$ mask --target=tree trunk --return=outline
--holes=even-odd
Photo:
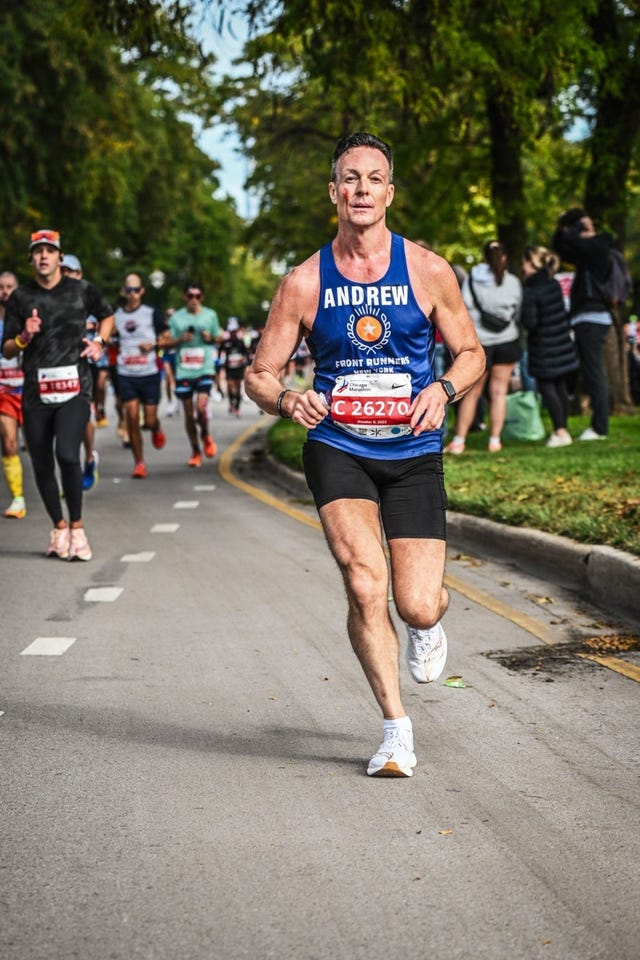
[[[628,412],[632,405],[629,380],[629,375],[623,318],[619,310],[615,309],[612,313],[614,322],[605,343],[604,360],[609,389],[611,412],[616,413]]]
[[[504,88],[487,92],[487,112],[490,130],[491,180],[493,201],[496,213],[497,229],[497,238],[505,247],[513,272],[520,273],[521,258],[527,238],[525,219],[523,212],[525,208],[524,185],[521,161],[522,145],[521,136],[514,119],[508,92]]]

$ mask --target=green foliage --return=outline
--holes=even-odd
[[[162,270],[167,280],[162,289],[155,292],[147,281],[148,299],[162,308],[178,302],[185,282],[197,276],[220,315],[263,318],[260,304],[270,297],[274,284],[270,270],[244,247],[244,224],[231,201],[213,199],[218,186],[214,163],[196,146],[193,122],[208,123],[219,113],[219,94],[213,82],[211,57],[204,54],[195,38],[189,3],[71,0],[27,0],[0,10],[1,35],[11,38],[0,59],[0,95],[6,106],[0,160],[0,263],[25,278],[29,273],[26,255],[28,234],[42,224],[61,229],[64,247],[82,258],[85,274],[114,297],[126,272]]]
[[[543,442],[509,442],[500,454],[488,454],[486,447],[486,435],[469,434],[465,453],[460,456],[444,456],[449,509],[515,526],[529,527],[568,537],[582,543],[609,545],[640,556],[640,457],[638,445],[639,420],[637,416],[611,417],[609,439],[605,442],[576,442],[571,447],[548,449]],[[307,431],[289,421],[277,421],[268,433],[268,447],[274,456],[294,469],[302,470],[301,452]],[[589,423],[583,416],[570,420],[570,429],[575,436]]]
[[[251,236],[264,254],[291,263],[301,259],[333,233],[324,187],[331,148],[342,132],[370,128],[394,145],[397,189],[389,225],[410,237],[422,238],[449,258],[462,263],[477,259],[482,242],[496,234],[506,242],[516,265],[525,241],[548,242],[560,209],[584,200],[595,137],[578,146],[565,135],[604,103],[598,90],[623,91],[631,105],[624,113],[624,151],[616,151],[616,139],[623,136],[611,115],[603,119],[599,165],[615,172],[615,190],[608,186],[612,210],[598,209],[603,221],[622,231],[614,215],[622,195],[628,215],[631,185],[637,166],[626,149],[629,140],[637,144],[640,112],[632,109],[630,58],[638,61],[640,20],[636,6],[609,0],[571,0],[559,5],[549,0],[518,0],[490,5],[474,0],[402,0],[348,0],[287,0],[286,4],[248,0],[239,6],[255,18],[256,30],[244,53],[255,73],[226,88],[229,119],[235,122],[254,165],[250,183],[263,199]],[[606,48],[599,43],[598,22],[607,17]],[[208,5],[226,10],[224,1]],[[640,98],[640,77],[633,91]]]

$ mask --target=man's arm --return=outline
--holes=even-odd
[[[300,393],[290,390],[283,391],[280,373],[292,356],[305,332],[309,329],[317,310],[319,294],[319,254],[314,255],[286,276],[278,289],[272,303],[267,322],[253,361],[246,374],[245,387],[248,396],[256,402],[266,413],[283,415],[308,428],[314,428],[327,414],[327,408],[316,391],[310,390]]]

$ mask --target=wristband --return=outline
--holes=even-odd
[[[279,416],[285,419],[290,419],[290,417],[287,413],[283,411],[282,406],[282,402],[287,392],[292,392],[288,389],[284,389],[279,395],[276,402],[276,409]]]
[[[93,343],[98,343],[102,348],[104,351],[105,345],[103,338],[99,335],[96,335],[93,339]]]
[[[28,345],[30,341],[30,336],[25,342],[21,339],[25,331],[24,331],[13,339],[16,345],[20,350],[24,350]]]

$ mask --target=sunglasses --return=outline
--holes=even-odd
[[[60,241],[60,234],[58,231],[44,230],[41,230],[31,233],[30,239],[31,243],[44,242],[58,244]]]
[[[191,299],[200,300],[202,299],[202,294],[200,293],[192,292],[188,292],[186,295],[187,299]]]
[[[140,286],[125,286],[124,291],[128,294],[133,293],[137,293],[141,292],[142,287]]]

